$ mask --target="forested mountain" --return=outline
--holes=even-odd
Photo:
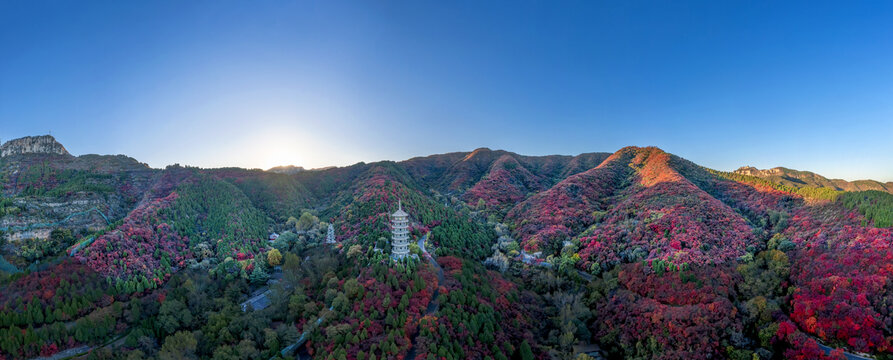
[[[558,181],[576,173],[584,171],[597,165],[610,155],[609,153],[589,153],[573,156],[552,155],[548,156],[524,156],[505,151],[480,148],[468,153],[462,152],[414,158],[399,163],[413,176],[430,188],[446,193],[464,193],[470,189],[479,188],[467,196],[467,201],[476,202],[481,198],[490,202],[492,197],[499,197],[501,192],[507,191],[525,196],[529,193],[544,190]]]
[[[829,179],[813,172],[796,170],[781,167],[777,167],[763,170],[748,166],[736,169],[735,173],[750,176],[759,177],[783,185],[795,187],[808,187],[819,188],[826,187],[841,191],[862,191],[875,190],[893,193],[893,182],[888,182],[884,183],[873,180],[864,180],[848,181],[840,179]]]
[[[725,172],[708,169],[654,147],[626,147],[614,153],[532,156],[487,149],[311,170],[168,167],[156,170],[125,156],[71,155],[51,138],[15,140],[0,159],[3,191],[0,226],[4,232],[0,273],[0,358],[32,358],[68,349],[91,358],[248,358],[425,359],[560,359],[590,356],[611,358],[714,359],[842,358],[844,351],[869,353],[881,360],[893,356],[893,197],[884,191],[856,191],[811,173],[779,170],[777,177],[753,170]],[[391,261],[389,216],[399,204],[410,216],[411,251],[417,258]],[[330,223],[336,243],[324,241]]]

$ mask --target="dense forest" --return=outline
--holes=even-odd
[[[893,227],[893,194],[874,190],[843,193],[838,199],[846,207],[850,209],[857,209],[865,218],[865,222],[861,225],[865,226],[870,222],[875,226],[881,228],[886,228]]]
[[[679,359],[842,359],[845,353],[866,353],[878,359],[893,359],[893,229],[893,195],[876,191],[853,192],[781,185],[765,179],[707,169],[657,149],[629,147],[612,154],[536,158],[488,149],[288,174],[239,169],[202,169],[174,166],[159,170],[94,165],[123,158],[89,158],[92,167],[73,168],[72,158],[43,159],[13,178],[6,162],[0,218],[17,225],[37,213],[27,205],[44,199],[61,203],[105,199],[111,218],[58,224],[41,237],[3,235],[0,276],[0,359],[36,358],[66,351],[88,359],[294,359],[581,359],[596,358]],[[411,258],[391,260],[389,216],[399,204],[410,214]],[[335,243],[325,242],[331,224]]]

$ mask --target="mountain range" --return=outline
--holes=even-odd
[[[746,166],[733,171],[738,174],[763,178],[776,183],[794,187],[810,187],[819,188],[823,187],[830,188],[841,191],[858,191],[875,190],[893,193],[893,182],[882,183],[874,180],[864,180],[848,181],[841,179],[829,179],[820,175],[807,171],[802,171],[779,167],[761,170],[750,166]]]
[[[217,276],[234,260],[250,273],[257,267],[252,260],[270,253],[269,233],[286,232],[304,244],[320,240],[323,226],[332,223],[339,246],[362,249],[371,259],[376,250],[389,249],[388,215],[400,202],[413,218],[412,234],[425,236],[449,277],[462,284],[461,269],[485,263],[505,274],[506,269],[538,263],[566,276],[587,278],[586,300],[574,300],[589,316],[557,325],[551,338],[548,329],[500,332],[507,342],[523,340],[543,357],[549,350],[571,351],[561,336],[600,346],[607,357],[707,358],[749,356],[763,358],[824,356],[816,339],[843,349],[886,355],[893,351],[893,319],[889,305],[893,299],[892,182],[831,180],[810,172],[778,168],[763,171],[747,166],[730,173],[706,168],[655,147],[626,147],[611,153],[588,153],[577,155],[526,156],[487,148],[390,161],[309,170],[292,166],[264,170],[233,168],[204,169],[175,165],[157,170],[126,156],[71,155],[49,135],[12,140],[0,146],[0,178],[3,182],[0,227],[5,233],[3,272],[45,268],[62,254],[110,284],[116,295],[150,292],[174,280],[181,269],[206,269]],[[496,289],[491,302],[498,313],[526,324],[541,307],[525,307],[520,314],[498,307],[497,296],[528,296],[530,305],[555,301],[556,310],[565,305],[535,279],[527,270],[512,275],[486,274]],[[520,351],[513,345],[494,350],[470,339],[466,350],[482,357]],[[352,345],[320,340],[309,348],[323,351],[330,345],[369,352],[360,339]],[[421,336],[433,339],[460,337],[467,332],[452,327]],[[416,346],[409,339],[384,354],[399,355]],[[0,303],[14,310],[12,295],[0,296]],[[484,331],[467,319],[465,326]]]

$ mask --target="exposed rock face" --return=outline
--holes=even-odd
[[[55,140],[55,138],[49,135],[41,136],[29,136],[9,141],[0,146],[0,156],[4,157],[13,155],[30,154],[50,154],[69,155],[68,151],[64,147],[64,146]]]
[[[155,180],[157,171],[144,164],[123,155],[84,155],[77,157],[71,156],[65,148],[50,135],[26,137],[9,141],[0,146],[0,196],[13,201],[0,216],[0,231],[5,232],[9,242],[32,238],[42,239],[48,237],[52,229],[61,228],[79,231],[83,229],[94,230],[105,228],[108,224],[127,215],[135,206]]]
[[[107,216],[110,222],[124,217],[133,207],[136,201],[130,201],[124,195],[115,193],[108,194],[78,193],[69,196],[64,199],[56,199],[44,197],[33,197],[25,199],[20,198],[15,200],[15,206],[21,210],[14,215],[0,217],[0,229],[6,233],[8,241],[13,242],[29,238],[47,239],[52,230],[58,228],[76,231],[83,229],[94,231],[107,227],[108,222],[103,216]]]
[[[733,171],[736,173],[749,176],[762,177],[772,175],[780,175],[781,173],[780,168],[775,168],[771,169],[761,170],[751,166],[745,166]]]

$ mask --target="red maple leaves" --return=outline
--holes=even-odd
[[[122,279],[128,279],[138,276],[160,280],[158,276],[169,275],[170,267],[191,256],[187,250],[188,239],[182,237],[168,224],[159,222],[158,211],[170,205],[177,197],[177,193],[172,193],[167,196],[147,202],[131,212],[119,227],[101,236],[86,248],[77,254],[77,258],[98,272],[106,276]]]
[[[793,308],[791,317],[802,329],[827,341],[841,342],[858,351],[893,351],[893,336],[889,329],[893,319],[889,305],[893,299],[893,234],[890,230],[862,227],[858,216],[852,213],[842,214],[837,206],[829,205],[813,209],[805,209],[794,216],[790,227],[786,233],[798,246],[794,254],[792,281],[797,287],[791,302]]]

